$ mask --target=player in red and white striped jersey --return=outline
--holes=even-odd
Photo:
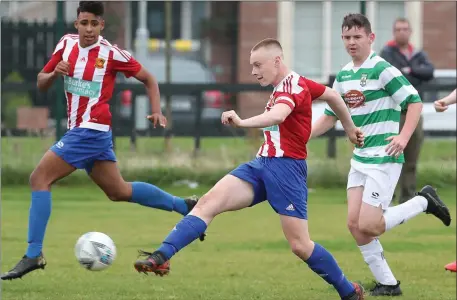
[[[358,284],[348,281],[332,256],[327,250],[310,239],[307,220],[307,185],[306,144],[311,132],[311,101],[318,98],[328,102],[330,106],[336,110],[351,141],[356,144],[363,144],[363,135],[359,129],[355,127],[344,102],[336,91],[309,80],[288,69],[283,62],[282,48],[279,42],[273,39],[267,39],[255,45],[251,52],[252,73],[262,86],[275,86],[264,113],[244,120],[240,119],[235,111],[224,112],[221,118],[222,123],[244,128],[263,128],[265,140],[256,158],[250,162],[241,165],[223,178],[206,194],[200,200],[190,214],[183,218],[174,228],[154,253],[144,252],[147,258],[137,260],[134,265],[139,272],[152,272],[162,275],[169,273],[169,259],[204,232],[214,217],[224,212],[237,210],[258,204],[266,200],[280,216],[282,228],[294,254],[307,263],[310,268],[335,288],[342,299],[353,300],[363,300],[363,288]]]
[[[144,84],[151,103],[152,113],[147,118],[155,125],[166,126],[166,119],[161,113],[159,88],[155,78],[147,71],[126,51],[112,45],[99,34],[104,27],[103,13],[104,9],[101,1],[80,1],[75,24],[78,34],[67,34],[59,41],[50,60],[38,75],[37,85],[40,90],[47,90],[58,76],[63,76],[68,116],[68,131],[43,157],[31,175],[30,180],[32,191],[29,223],[28,246],[26,254],[14,268],[1,276],[4,281],[19,278],[35,269],[42,268],[46,265],[42,252],[43,241],[47,223],[51,213],[51,185],[58,180],[71,174],[77,169],[85,169],[94,182],[99,186],[112,201],[127,201],[145,206],[179,213],[185,215],[195,206],[196,200],[175,197],[150,184],[141,182],[125,182],[118,169],[112,143],[111,124],[111,116],[109,104],[113,92],[116,74],[120,72],[129,77],[133,76]],[[203,240],[204,234],[199,238]]]
[[[81,48],[80,37],[75,34],[66,34],[58,43],[50,60],[43,69],[42,73],[51,74],[60,63],[64,68],[65,95],[67,100],[68,129],[72,129],[77,127],[88,128],[100,131],[111,131],[111,115],[108,103],[112,96],[117,72],[121,72],[127,77],[135,76],[139,79],[147,79],[148,74],[144,71],[140,73],[142,67],[128,52],[112,45],[101,36],[85,38],[94,44]],[[158,119],[165,125],[166,119],[156,113],[154,117]],[[156,107],[156,112],[161,109]]]
[[[288,157],[298,159],[306,159],[307,155],[306,144],[309,138],[311,130],[311,120],[312,116],[311,107],[311,102],[324,94],[326,87],[291,71],[274,89],[266,106],[265,112],[269,112],[275,105],[284,104],[288,106],[292,111],[282,123],[268,127],[263,129],[265,140],[258,153],[258,156],[269,157]]]

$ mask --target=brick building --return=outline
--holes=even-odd
[[[456,10],[457,6],[455,1],[443,2],[427,2],[423,3],[423,21],[422,25],[423,35],[423,48],[427,52],[437,68],[444,69],[456,69]]]

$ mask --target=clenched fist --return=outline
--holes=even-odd
[[[221,120],[222,124],[226,125],[230,125],[236,127],[240,127],[242,121],[241,119],[234,110],[230,110],[232,111],[227,111],[222,113]]]
[[[55,69],[54,70],[55,74],[60,75],[64,75],[68,76],[70,68],[70,66],[68,62],[64,61],[60,61],[57,65]]]

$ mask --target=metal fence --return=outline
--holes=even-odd
[[[135,147],[138,136],[159,136],[165,134],[162,129],[153,129],[151,124],[147,124],[146,128],[138,129],[137,119],[141,118],[143,120],[150,108],[142,108],[142,116],[139,115],[137,102],[140,97],[145,95],[145,90],[142,84],[121,83],[116,86],[111,105],[113,114],[113,133],[114,137],[121,136],[129,136],[131,145]],[[187,136],[193,136],[196,152],[200,149],[202,136],[213,135],[205,133],[205,128],[208,124],[203,125],[202,118],[205,105],[203,98],[205,91],[220,91],[224,93],[235,95],[245,92],[268,92],[272,89],[263,87],[256,84],[161,84],[159,86],[162,97],[169,96],[173,98],[175,96],[189,95],[194,97],[195,110],[193,112],[193,124],[188,123],[185,125],[188,132]],[[26,92],[34,94],[38,92],[35,83],[27,82],[29,83],[8,83],[2,84],[2,94],[10,92]],[[345,134],[343,130],[335,128],[326,134],[328,138],[328,157],[336,157],[336,138]],[[130,105],[131,109],[127,118],[121,119],[120,110],[122,98],[119,96],[124,91],[130,91],[132,101]],[[455,84],[442,84],[430,83],[423,86],[423,92],[451,91],[455,88]],[[246,131],[226,128],[221,127],[218,136],[244,136]],[[442,137],[455,136],[455,130],[425,130],[427,135],[438,136]],[[59,97],[55,94],[55,89],[51,89],[45,93],[45,97],[51,99],[61,99],[52,102],[64,101],[63,95]],[[57,119],[65,120],[64,111],[58,112],[53,112]],[[322,83],[331,87],[334,78],[330,78],[328,83]],[[13,134],[18,135],[24,134],[20,130],[16,130]],[[217,118],[215,118],[214,126],[221,121]],[[66,122],[60,123],[63,127]],[[219,110],[223,111],[224,107]]]

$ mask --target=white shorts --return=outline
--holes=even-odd
[[[394,192],[401,173],[403,164],[399,163],[369,164],[365,164],[351,159],[351,168],[348,175],[348,180],[347,189],[354,187],[364,186],[362,201],[373,206],[378,207],[381,205],[383,209],[387,209],[391,203]]]

